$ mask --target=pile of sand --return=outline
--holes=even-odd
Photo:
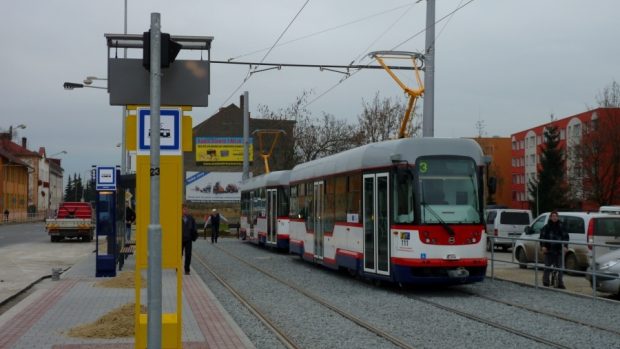
[[[133,337],[135,333],[134,331],[135,303],[129,303],[113,310],[92,323],[78,326],[71,329],[66,334],[71,337],[88,338],[103,338],[107,339],[127,337]],[[141,306],[141,312],[146,313],[146,306]]]
[[[135,277],[134,272],[130,271],[126,271],[119,274],[115,277],[111,278],[107,278],[103,280],[98,282],[94,285],[95,287],[114,288],[135,288]],[[145,278],[141,278],[141,287],[144,288],[146,283]]]

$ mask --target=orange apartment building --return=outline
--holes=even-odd
[[[487,176],[494,176],[497,180],[497,185],[496,192],[492,198],[493,203],[497,205],[502,205],[510,207],[512,203],[511,194],[511,139],[507,137],[492,137],[488,138],[473,138],[481,147],[484,153],[492,158],[491,162],[488,168]],[[487,204],[490,204],[488,194],[485,200]]]
[[[558,127],[560,131],[560,147],[564,150],[565,158],[565,177],[568,181],[576,176],[571,176],[571,171],[575,171],[574,162],[570,155],[574,153],[574,148],[580,144],[583,134],[589,130],[598,122],[599,118],[620,117],[620,108],[599,108],[549,122],[511,135],[511,207],[531,209],[530,202],[536,200],[529,194],[528,187],[529,181],[537,179],[537,172],[540,162],[541,146],[544,142],[544,131],[547,126],[553,125]],[[597,205],[585,201],[583,197],[583,183],[571,181],[569,185],[572,197],[581,200],[582,209],[598,209]],[[619,197],[616,203],[620,202]]]

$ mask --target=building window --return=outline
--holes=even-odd
[[[566,133],[564,129],[561,129],[560,132],[560,140],[564,140],[566,137]]]
[[[512,150],[517,150],[517,143],[516,141],[512,141]]]

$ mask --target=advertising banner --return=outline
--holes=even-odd
[[[196,164],[204,166],[207,165],[238,165],[243,163],[243,137],[196,137]],[[249,161],[253,162],[253,139],[249,137]]]
[[[186,171],[186,177],[185,184],[186,200],[196,202],[211,202],[234,201],[240,201],[240,193],[239,189],[242,178],[242,172],[204,172]]]

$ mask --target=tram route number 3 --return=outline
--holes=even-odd
[[[150,174],[151,178],[153,176],[159,176],[160,174],[160,168],[150,168]]]

